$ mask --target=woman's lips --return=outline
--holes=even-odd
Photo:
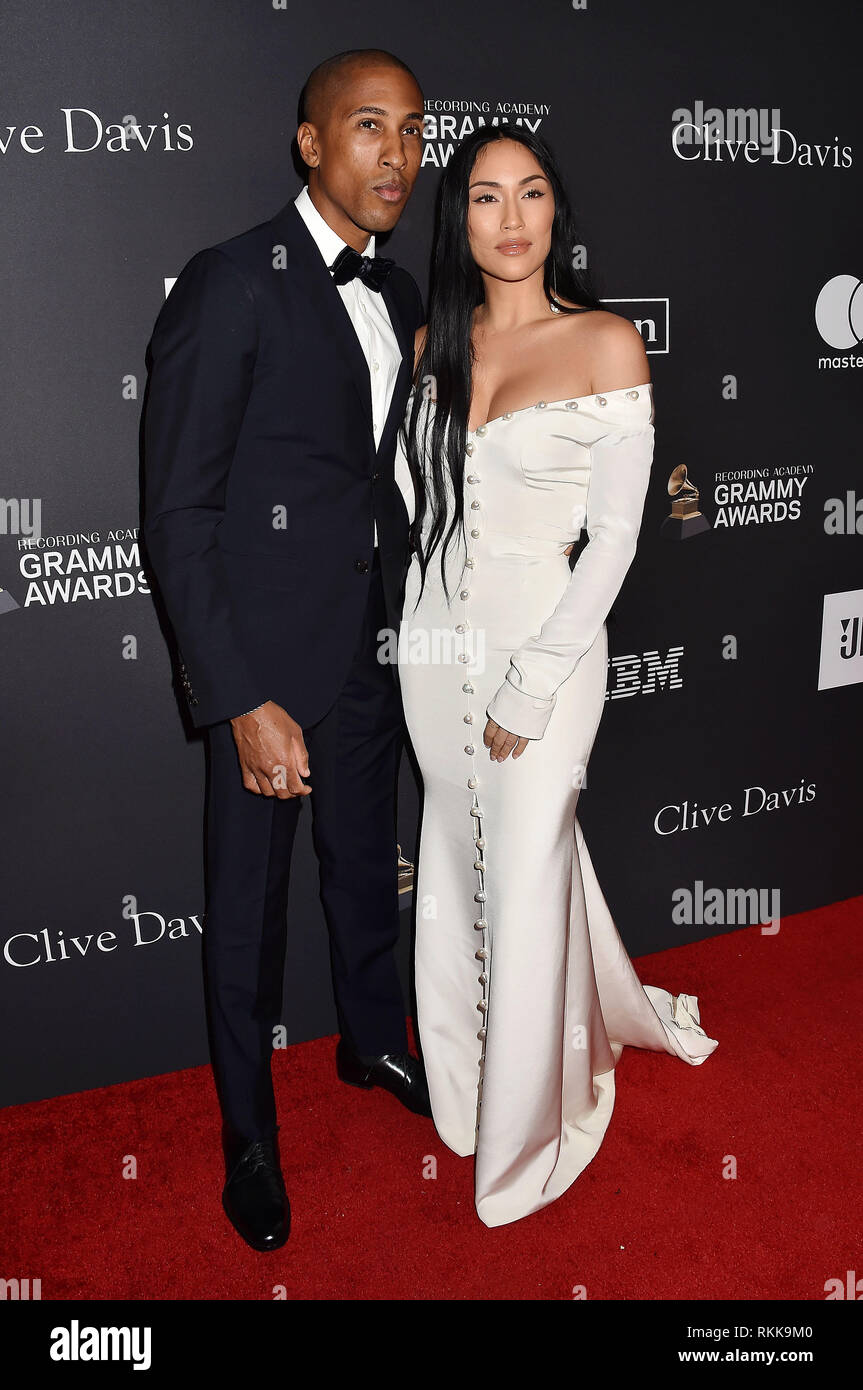
[[[512,256],[522,254],[531,247],[530,241],[514,241],[504,242],[497,245],[496,249],[503,254]]]

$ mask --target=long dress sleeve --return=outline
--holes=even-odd
[[[596,640],[635,555],[654,450],[654,425],[649,423],[636,430],[612,430],[590,446],[590,472],[586,505],[586,527],[589,539],[577,561],[563,595],[537,635],[531,636],[512,655],[506,677],[487,707],[486,714],[508,732],[531,739],[541,739],[554,709],[557,691]]]

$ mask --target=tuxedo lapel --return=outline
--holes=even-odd
[[[329,331],[333,343],[345,362],[353,385],[358,392],[374,452],[374,433],[368,364],[348,312],[321,254],[293,202],[289,202],[271,220],[275,244],[284,244],[300,269],[299,283],[309,302],[312,311]],[[402,356],[378,450],[384,452],[392,432],[400,424],[413,364],[413,341],[389,278],[384,283],[381,291]]]
[[[350,378],[361,400],[365,419],[374,448],[371,395],[368,365],[349,315],[320,252],[294,204],[290,202],[283,207],[271,221],[275,244],[284,243],[289,253],[289,260],[294,257],[301,272],[298,282],[309,301],[312,310],[328,331],[337,350],[347,366]]]
[[[389,440],[391,430],[399,428],[408,392],[408,383],[413,370],[414,350],[413,339],[406,326],[389,278],[383,284],[382,293],[393,328],[402,354],[402,358],[394,385],[387,417],[381,435],[379,451],[384,452]]]

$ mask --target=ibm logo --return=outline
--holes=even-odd
[[[605,695],[606,700],[622,699],[639,694],[646,695],[655,694],[659,689],[670,690],[682,688],[683,680],[679,668],[684,649],[681,645],[670,648],[663,660],[657,650],[611,658],[608,662],[610,683]]]

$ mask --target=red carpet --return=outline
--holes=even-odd
[[[700,1068],[670,1057],[626,1048],[618,1068],[615,1112],[600,1153],[560,1201],[516,1224],[488,1231],[476,1217],[472,1200],[472,1161],[449,1153],[427,1120],[412,1116],[387,1094],[346,1088],[334,1077],[333,1040],[322,1040],[274,1054],[283,1164],[294,1214],[291,1239],[277,1254],[257,1255],[240,1242],[222,1213],[218,1115],[210,1070],[203,1067],[1,1111],[3,1274],[42,1278],[42,1299],[271,1299],[276,1285],[296,1299],[571,1299],[573,1286],[585,1286],[588,1299],[824,1299],[824,1283],[859,1265],[855,1198],[860,1161],[859,1136],[862,897],[783,920],[778,935],[764,936],[757,926],[638,960],[639,976],[648,983],[698,994],[705,1028],[720,1046]],[[125,1154],[137,1157],[137,1179],[121,1178]],[[422,1177],[428,1154],[437,1158],[437,1179]],[[730,1154],[736,1161],[737,1179],[722,1177]]]

